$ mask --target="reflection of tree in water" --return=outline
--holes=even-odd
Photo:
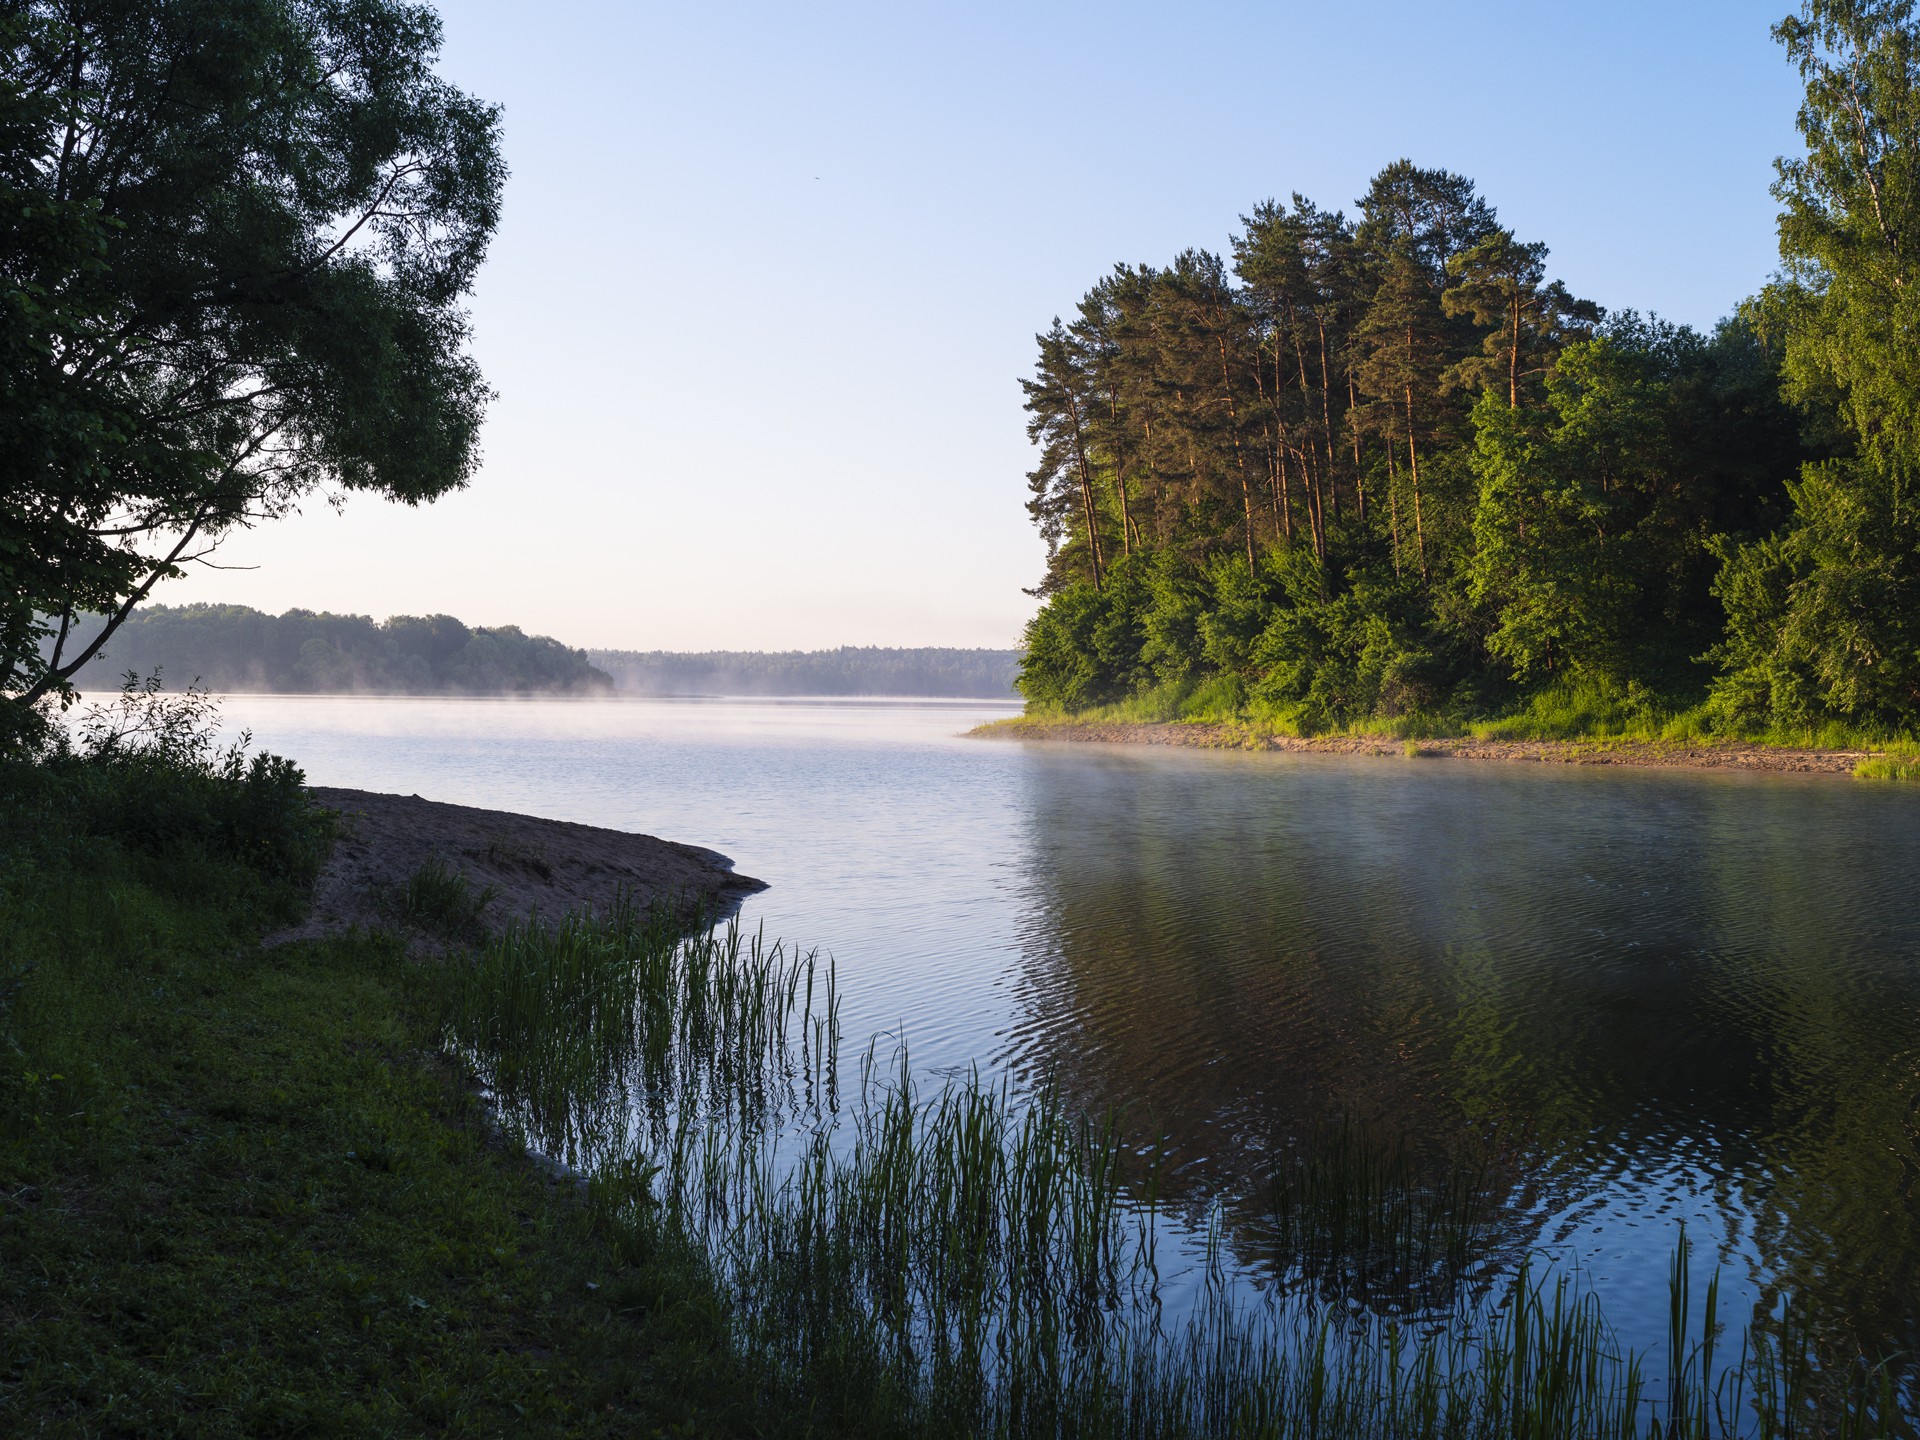
[[[1920,924],[1903,893],[1920,854],[1920,816],[1845,787],[1731,785],[1696,777],[1544,776],[1345,766],[1105,758],[1034,766],[1028,809],[1028,903],[1013,1059],[1051,1069],[1082,1106],[1127,1105],[1141,1143],[1163,1129],[1170,1145],[1164,1184],[1176,1198],[1228,1195],[1241,1249],[1259,1249],[1262,1186],[1287,1150],[1342,1122],[1400,1146],[1418,1174],[1444,1177],[1479,1135],[1524,1143],[1528,1200],[1601,1203],[1610,1185],[1672,1168],[1705,1175],[1726,1208],[1750,1214],[1763,1307],[1781,1286],[1874,1350],[1919,1341],[1920,1237],[1915,1234]],[[1534,1238],[1516,1216],[1501,1248]]]

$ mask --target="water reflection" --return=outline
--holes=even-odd
[[[1920,1097],[1920,796],[1843,781],[990,743],[956,738],[990,709],[828,703],[520,702],[236,697],[226,714],[324,783],[404,792],[666,835],[715,847],[773,886],[750,904],[746,922],[836,958],[851,1046],[882,1030],[906,1036],[922,1074],[1002,1063],[1034,1074],[1053,1067],[1083,1105],[1130,1104],[1136,1128],[1170,1135],[1174,1183],[1187,1197],[1249,1197],[1289,1140],[1341,1117],[1410,1137],[1424,1162],[1488,1128],[1522,1145],[1526,1171],[1502,1243],[1550,1245],[1590,1277],[1635,1346],[1664,1344],[1667,1266],[1679,1220],[1727,1265],[1724,1299],[1764,1310],[1782,1283],[1815,1304],[1836,1336],[1855,1328],[1871,1348],[1920,1349],[1915,1107]],[[1240,1252],[1258,1255],[1257,1203],[1230,1204]]]
[[[1161,1126],[1173,1138],[1175,1171],[1197,1193],[1247,1193],[1285,1141],[1339,1113],[1405,1132],[1430,1153],[1489,1126],[1524,1141],[1530,1175],[1515,1234],[1555,1245],[1621,1299],[1657,1300],[1677,1218],[1743,1270],[1747,1301],[1768,1309],[1782,1283],[1816,1305],[1823,1323],[1883,1346],[1915,1344],[1920,1248],[1914,1231],[1920,998],[1920,919],[1910,878],[1920,871],[1920,809],[1904,794],[1790,780],[1302,759],[1041,751],[1024,771],[1025,872],[1012,1059],[1031,1068],[1053,1066],[1083,1104],[1136,1103],[1142,1131]]]

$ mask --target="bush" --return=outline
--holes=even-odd
[[[1903,514],[1893,487],[1862,463],[1808,465],[1801,480],[1789,486],[1795,514],[1787,530],[1740,547],[1721,545],[1723,567],[1713,589],[1727,610],[1726,639],[1712,653],[1724,671],[1713,687],[1712,709],[1730,728],[1805,731],[1829,722],[1882,733],[1903,733],[1920,711],[1920,529],[1909,497]]]
[[[218,708],[204,692],[163,693],[157,675],[143,681],[130,674],[116,700],[89,708],[75,727],[77,742],[57,725],[44,732],[33,751],[17,749],[0,762],[0,794],[6,798],[15,835],[53,844],[62,836],[108,841],[137,854],[191,864],[197,859],[238,863],[271,886],[302,888],[316,877],[331,847],[333,815],[312,805],[300,767],[282,756],[246,752],[250,734],[223,748],[218,743]]]

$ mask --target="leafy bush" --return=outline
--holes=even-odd
[[[70,734],[58,726],[44,732],[32,753],[17,751],[0,764],[0,784],[19,829],[47,842],[62,834],[112,842],[133,853],[189,863],[197,858],[238,863],[270,885],[300,887],[310,883],[324,864],[332,839],[333,816],[311,804],[302,770],[286,757],[246,751],[252,737],[245,732],[224,748],[219,742],[217,705],[202,691],[162,692],[157,674],[144,680],[129,674],[118,698],[86,710]]]
[[[1728,612],[1727,639],[1713,652],[1724,668],[1711,699],[1716,712],[1733,726],[1799,730],[1830,722],[1893,733],[1909,728],[1920,709],[1920,532],[1909,497],[1903,514],[1895,488],[1862,463],[1808,466],[1801,480],[1789,486],[1795,512],[1790,528],[1742,547],[1722,546],[1723,567],[1714,589]]]

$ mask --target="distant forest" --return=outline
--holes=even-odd
[[[607,694],[617,690],[644,695],[835,696],[886,695],[1012,699],[1021,654],[1014,650],[852,647],[810,652],[649,652],[573,649],[550,637],[527,635],[517,627],[473,627],[447,615],[393,617],[387,620],[294,609],[276,617],[243,605],[152,605],[136,610],[77,678],[82,689],[115,689],[126,672],[160,673],[170,690],[197,681],[210,690],[244,692],[429,694]],[[79,649],[97,633],[100,621],[90,616],[77,624],[68,647]]]
[[[83,689],[114,689],[127,670],[144,676],[158,669],[169,688],[179,689],[196,680],[208,689],[241,692],[437,694],[590,694],[610,692],[613,682],[581,652],[546,636],[528,636],[516,627],[471,627],[448,615],[396,616],[379,623],[368,617],[292,609],[277,617],[243,606],[197,604],[181,606],[153,605],[136,610],[76,679]],[[81,621],[80,646],[99,630],[98,618]]]
[[[644,694],[808,695],[829,696],[883,695],[1012,699],[1020,658],[1019,651],[935,648],[844,647],[833,650],[802,652],[710,652],[694,653],[588,650],[588,658],[611,675],[623,691]]]

